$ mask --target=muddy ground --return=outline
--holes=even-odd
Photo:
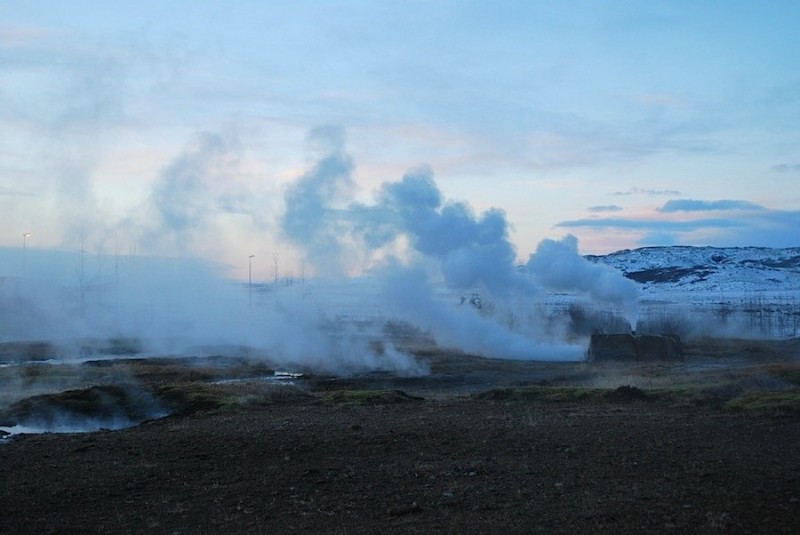
[[[654,532],[798,533],[800,527],[800,348],[797,340],[778,342],[700,340],[689,345],[684,363],[537,363],[493,361],[432,349],[417,352],[432,367],[430,376],[400,379],[384,373],[341,378],[308,376],[276,382],[264,365],[237,361],[154,359],[84,363],[71,371],[93,385],[124,379],[174,411],[170,416],[123,430],[87,433],[15,435],[0,445],[0,531],[7,533],[221,533],[509,533]],[[63,383],[68,370],[38,367],[26,370],[27,384],[46,397],[6,404],[0,415],[9,425],[56,399],[44,393],[49,375]],[[117,390],[90,390],[84,386],[57,402],[76,404]],[[12,384],[8,367],[0,378],[8,393]]]

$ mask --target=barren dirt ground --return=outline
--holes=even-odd
[[[247,378],[247,365],[218,369],[209,364],[180,367],[171,361],[119,363],[102,367],[107,378],[117,366],[177,408],[175,415],[127,429],[78,434],[18,435],[0,445],[0,531],[7,533],[161,532],[166,533],[414,533],[571,533],[594,532],[796,533],[800,531],[800,367],[797,340],[779,343],[703,341],[690,347],[685,362],[673,364],[553,364],[495,361],[434,351],[420,352],[431,364],[431,376],[399,379],[380,373],[348,378],[307,377],[287,386]],[[209,385],[215,376],[238,377],[241,381]]]

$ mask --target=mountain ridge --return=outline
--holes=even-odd
[[[644,291],[686,290],[709,292],[729,291],[748,292],[768,292],[800,291],[800,247],[785,248],[686,246],[663,246],[626,249],[603,255],[583,255],[591,263],[606,265],[622,272],[626,277],[639,283]]]

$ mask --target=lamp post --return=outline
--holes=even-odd
[[[26,276],[26,252],[27,238],[31,236],[31,233],[27,232],[23,234],[23,269],[22,274],[23,280]]]
[[[251,307],[252,303],[252,259],[253,259],[255,255],[249,255],[249,267],[248,290],[249,304]]]

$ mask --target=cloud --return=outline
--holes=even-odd
[[[0,187],[0,196],[34,196],[34,194],[21,191],[1,186]]]
[[[263,221],[259,213],[265,201],[264,196],[257,185],[241,180],[241,147],[236,136],[228,133],[200,132],[176,157],[161,169],[157,177],[150,183],[147,197],[132,210],[118,225],[116,232],[130,237],[145,246],[145,253],[172,254],[205,254],[219,259],[224,251],[236,243],[236,238],[216,239],[232,231],[246,235],[248,231],[261,230],[269,223]]]
[[[306,257],[319,273],[338,275],[348,272],[349,263],[360,256],[374,257],[383,247],[389,249],[399,241],[407,240],[406,253],[410,256],[422,256],[437,262],[448,285],[452,288],[470,288],[480,283],[498,295],[505,294],[517,285],[526,286],[515,270],[515,250],[508,238],[508,225],[504,212],[493,208],[477,215],[469,204],[446,200],[435,183],[432,170],[425,165],[406,173],[400,181],[384,183],[377,193],[377,203],[369,205],[352,202],[353,184],[352,176],[353,162],[343,148],[344,135],[341,129],[324,128],[312,131],[313,146],[324,148],[312,168],[290,186],[285,195],[286,210],[280,222],[285,237],[304,250]]]
[[[772,171],[783,173],[793,173],[800,172],[800,164],[790,164],[784,163],[782,164],[775,165],[771,167]]]
[[[615,205],[599,205],[593,206],[586,209],[591,212],[614,212],[621,211],[622,207]]]
[[[743,210],[764,210],[764,207],[748,201],[740,200],[723,200],[709,201],[685,199],[673,200],[668,201],[661,207],[656,210],[664,213],[675,212],[714,211]]]
[[[793,211],[767,211],[756,213],[751,217],[745,218],[746,224],[735,232],[721,237],[720,241],[721,245],[740,246],[755,245],[767,247],[800,247],[800,210]]]
[[[636,187],[633,187],[626,191],[618,191],[611,194],[617,196],[639,195],[654,196],[677,196],[681,194],[681,191],[667,189],[663,190],[644,189]]]
[[[0,26],[0,49],[19,48],[37,44],[43,39],[58,35],[54,30],[45,28],[40,26],[15,24],[16,25],[4,24]]]
[[[642,93],[638,94],[630,95],[630,99],[634,102],[643,105],[663,108],[686,109],[692,104],[686,99],[676,95],[660,93]]]
[[[354,166],[352,159],[344,150],[344,131],[340,126],[317,127],[311,131],[307,140],[312,150],[319,153],[318,158],[312,168],[292,184],[285,193],[286,209],[279,223],[284,235],[289,241],[303,246],[309,261],[322,273],[341,276],[346,270],[342,263],[343,237],[347,230],[339,209],[349,198],[354,188],[352,173]]]
[[[1,196],[25,196],[27,191],[35,191],[39,202],[36,221],[27,224],[52,243],[68,246],[96,240],[104,231],[112,204],[101,202],[96,185],[96,172],[121,125],[128,120],[126,86],[130,72],[126,54],[106,46],[96,46],[72,33],[31,26],[3,25],[0,29],[0,76],[4,81],[0,94],[0,157],[9,170],[6,174],[9,187],[0,188]]]
[[[655,232],[647,234],[638,240],[638,246],[665,246],[678,245],[676,234],[671,234],[667,232]]]
[[[710,243],[722,247],[735,247],[758,246],[782,248],[800,246],[800,211],[774,211],[763,209],[755,211],[741,212],[728,218],[700,218],[680,220],[632,218],[586,218],[559,222],[556,226],[561,228],[637,232],[644,234],[639,241],[640,245],[706,245]]]
[[[353,270],[346,263],[354,260],[376,258],[376,251],[385,250],[384,258],[360,271],[384,296],[379,300],[391,308],[392,315],[432,333],[437,342],[477,354],[515,358],[575,359],[574,346],[546,342],[558,337],[561,327],[552,328],[529,307],[530,298],[545,288],[576,292],[598,302],[612,303],[634,321],[636,296],[635,285],[618,272],[588,263],[577,251],[577,239],[571,236],[559,242],[547,241],[530,258],[524,270],[517,265],[515,250],[509,239],[509,226],[503,210],[491,209],[478,213],[467,203],[447,199],[438,188],[430,166],[421,166],[406,173],[400,180],[382,183],[371,204],[355,202],[350,189],[352,162],[342,147],[343,135],[339,130],[316,130],[323,137],[315,144],[323,148],[308,171],[288,188],[285,195],[286,211],[281,221],[284,236],[300,249],[316,271],[330,279]],[[462,295],[461,303],[474,291],[488,307],[459,306],[440,297]]]
[[[434,181],[432,172],[428,167],[406,174],[400,181],[383,185],[379,204],[376,208],[376,213],[385,215],[396,224],[395,232],[407,234],[417,251],[440,262],[443,275],[450,286],[456,288],[469,288],[481,282],[494,292],[504,294],[521,282],[514,268],[515,250],[508,238],[508,225],[503,211],[496,209],[491,209],[479,215],[475,214],[470,206],[463,202],[445,201]]]
[[[204,214],[217,207],[214,192],[214,185],[225,181],[228,170],[226,164],[232,150],[230,141],[218,134],[201,133],[189,149],[164,169],[154,185],[151,200],[166,227],[179,232],[201,224]]]
[[[740,226],[744,223],[733,219],[709,218],[682,221],[616,218],[584,218],[573,220],[563,221],[556,224],[556,227],[571,228],[578,228],[582,227],[602,229],[617,228],[615,229],[650,231],[665,231],[682,232],[707,228],[728,228]]]
[[[529,257],[526,267],[529,272],[535,275],[538,281],[549,289],[561,291],[578,289],[591,296],[597,302],[613,303],[622,307],[630,324],[635,325],[638,306],[638,294],[636,284],[624,277],[620,276],[620,272],[603,265],[583,262],[578,250],[578,241],[575,236],[569,235],[560,240],[544,239],[538,246],[536,252]]]

